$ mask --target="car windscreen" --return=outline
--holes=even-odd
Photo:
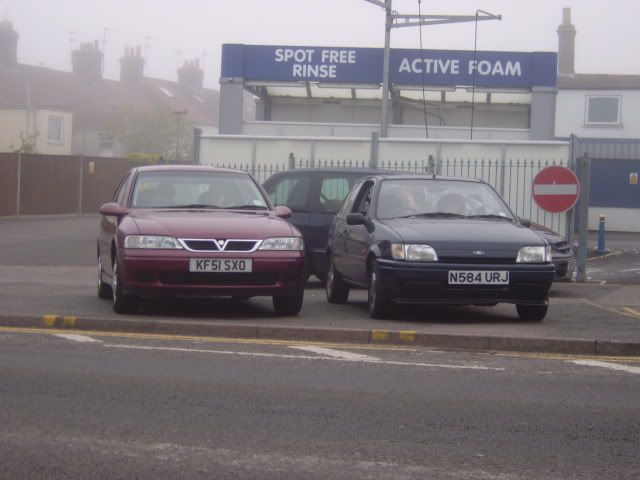
[[[131,203],[132,208],[197,208],[261,210],[270,208],[269,204],[251,177],[240,173],[226,172],[192,171],[151,171],[139,173],[136,180]]]
[[[382,182],[377,201],[377,217],[383,219],[419,216],[428,217],[491,218],[513,220],[513,214],[497,192],[487,184],[460,180],[422,179],[389,179]]]

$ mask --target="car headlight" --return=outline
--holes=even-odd
[[[150,249],[181,249],[183,248],[175,238],[166,236],[144,235],[129,235],[125,237],[124,244],[125,248]]]
[[[290,251],[302,251],[304,248],[303,238],[299,237],[276,237],[264,239],[258,250],[267,250]]]
[[[398,260],[432,262],[438,261],[437,253],[434,248],[429,245],[419,244],[392,244],[391,246],[392,258]]]
[[[520,248],[516,259],[516,263],[546,263],[551,261],[551,247],[548,245],[544,246],[529,246]]]

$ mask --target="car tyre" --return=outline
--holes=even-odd
[[[138,298],[131,295],[125,295],[123,292],[123,287],[121,279],[119,277],[117,257],[114,261],[112,281],[111,290],[112,288],[113,310],[119,314],[127,314],[136,313],[138,309]]]
[[[548,310],[548,305],[529,305],[517,304],[516,308],[519,318],[524,321],[542,321],[545,317]]]
[[[304,290],[302,289],[294,295],[284,296],[273,296],[273,306],[276,314],[281,315],[293,316],[298,314],[300,312],[303,302],[304,294]]]
[[[103,270],[102,267],[101,259],[102,258],[98,257],[98,261],[97,268],[98,272],[97,291],[98,297],[101,299],[112,299],[112,290],[111,285],[105,283],[102,279]]]
[[[343,304],[347,302],[350,289],[349,285],[345,282],[335,268],[333,260],[330,260],[329,267],[326,277],[325,287],[326,297],[328,302],[334,304]]]
[[[379,272],[376,261],[374,261],[370,269],[369,277],[368,300],[368,304],[369,316],[374,319],[380,319],[385,318],[388,314],[390,309],[391,303],[387,295],[382,288],[379,279]]]

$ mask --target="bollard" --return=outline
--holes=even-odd
[[[603,255],[605,252],[605,215],[601,214],[599,218],[598,238],[597,251],[598,255]]]

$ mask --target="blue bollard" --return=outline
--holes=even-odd
[[[605,215],[600,215],[599,220],[598,238],[597,251],[598,255],[603,255],[605,252]]]

